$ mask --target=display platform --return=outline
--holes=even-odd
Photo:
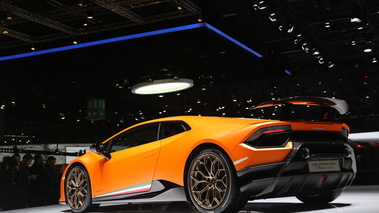
[[[377,213],[379,208],[379,185],[372,186],[351,186],[337,199],[328,205],[318,206],[311,206],[303,204],[294,197],[278,198],[271,199],[250,201],[240,213],[262,213],[285,212],[294,212],[321,213],[325,212],[330,213],[355,213],[359,212],[370,213]],[[171,204],[137,204],[129,205],[107,206],[102,206],[91,212],[99,213],[104,212],[131,213],[152,213],[163,212],[178,213],[185,212],[196,213],[197,211],[184,204],[175,203]],[[19,212],[32,213],[63,213],[72,212],[67,205],[55,205],[6,211],[3,212],[12,213]]]

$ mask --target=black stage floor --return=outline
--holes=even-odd
[[[373,186],[351,186],[337,199],[329,205],[319,206],[309,206],[302,203],[293,197],[280,198],[261,200],[250,201],[240,213],[263,213],[286,212],[329,213],[379,213],[379,185],[375,185]],[[101,206],[93,211],[97,213],[106,212],[129,213],[151,213],[162,212],[177,213],[184,212],[194,213],[198,212],[185,205],[169,204],[162,204],[158,205],[144,204],[139,205],[135,204],[133,205]],[[21,209],[17,210],[3,211],[9,213],[21,212],[30,213],[68,213],[72,212],[67,205],[56,205]]]

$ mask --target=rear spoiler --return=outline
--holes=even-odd
[[[348,105],[346,101],[340,99],[336,99],[321,97],[293,97],[289,98],[286,98],[274,101],[265,102],[253,108],[254,109],[264,108],[274,106],[289,104],[294,105],[311,105],[329,107],[333,108],[338,111],[341,115],[346,113],[349,109]]]

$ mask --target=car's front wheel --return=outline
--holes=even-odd
[[[241,193],[237,184],[237,179],[234,170],[230,161],[222,152],[216,149],[205,149],[198,153],[192,158],[186,178],[186,190],[191,203],[201,212],[212,212],[216,213],[231,212],[236,212],[246,204],[247,200]]]
[[[65,190],[66,200],[71,209],[75,212],[83,212],[90,209],[92,207],[92,203],[91,190],[89,176],[87,172],[84,167],[78,165],[71,168],[68,172],[66,176],[65,185]]]

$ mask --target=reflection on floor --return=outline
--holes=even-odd
[[[377,202],[379,201],[379,185],[373,186],[353,186],[348,188],[339,198],[329,205],[317,206],[310,206],[302,203],[293,197],[280,198],[261,200],[250,201],[240,213],[262,213],[285,212],[330,213],[375,213],[379,212],[379,206]],[[196,211],[185,204],[175,203],[170,204],[150,204],[136,205],[102,206],[91,212],[97,213],[106,212],[129,213],[155,213],[159,212],[180,213],[184,212],[191,213],[196,213]],[[48,206],[6,211],[3,212],[12,213],[19,212],[36,213],[63,213],[72,212],[68,206],[64,205],[54,205]]]

